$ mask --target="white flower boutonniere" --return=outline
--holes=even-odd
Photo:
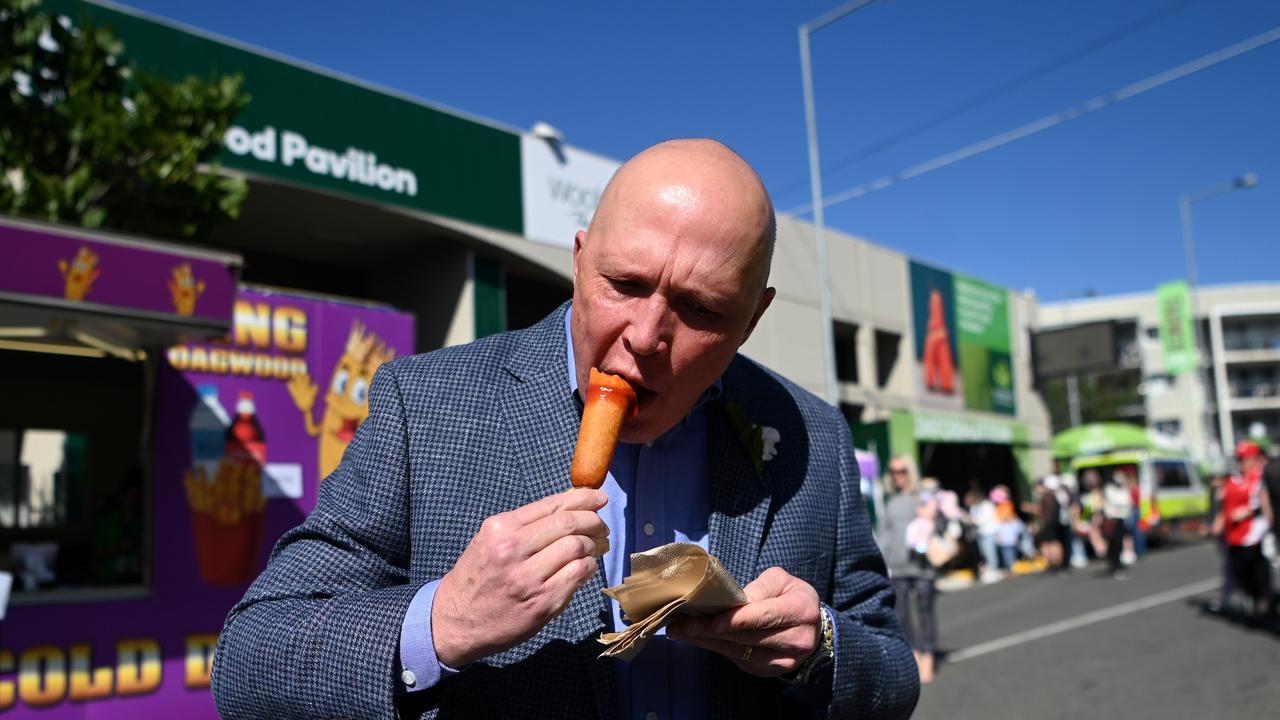
[[[758,475],[763,473],[764,463],[773,460],[778,454],[778,446],[781,441],[781,436],[778,430],[772,427],[759,425],[749,422],[742,407],[731,400],[725,406],[730,423],[747,453],[753,467]]]
[[[780,433],[775,428],[767,426],[761,426],[760,431],[762,442],[762,461],[766,462],[772,460],[777,454],[777,445],[781,439]]]

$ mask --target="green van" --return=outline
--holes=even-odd
[[[1210,510],[1210,491],[1202,481],[1195,465],[1189,458],[1174,453],[1148,450],[1120,450],[1099,455],[1081,456],[1073,459],[1071,466],[1082,488],[1084,474],[1091,471],[1098,473],[1100,481],[1107,482],[1117,471],[1126,470],[1138,476],[1141,502],[1141,520],[1143,529],[1149,531],[1159,527],[1162,533],[1171,532],[1188,521],[1204,522]]]
[[[1158,527],[1166,533],[1185,523],[1205,521],[1210,509],[1209,490],[1189,456],[1172,438],[1139,426],[1121,423],[1095,423],[1069,429],[1054,436],[1052,450],[1055,458],[1068,462],[1083,492],[1085,473],[1096,472],[1103,483],[1110,480],[1116,472],[1126,470],[1135,474],[1139,482],[1142,527],[1148,531]]]

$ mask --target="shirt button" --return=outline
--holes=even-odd
[[[650,441],[646,441],[644,444],[646,448],[651,448],[654,446],[654,442],[655,441],[651,440]],[[656,715],[655,718],[650,720],[656,720]],[[649,714],[652,715],[652,713]]]
[[[643,526],[643,531],[646,536],[653,536],[656,530],[655,525],[651,522],[646,522]]]
[[[655,712],[649,712],[645,715],[646,720],[658,720],[658,714]]]
[[[401,675],[401,679],[404,684],[409,687],[413,687],[416,683],[416,676],[411,670],[405,669]]]

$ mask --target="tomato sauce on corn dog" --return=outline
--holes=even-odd
[[[571,480],[574,487],[600,488],[604,483],[624,419],[636,413],[636,392],[628,382],[620,376],[604,373],[593,367],[590,371],[588,389],[585,395],[584,409],[571,469]]]

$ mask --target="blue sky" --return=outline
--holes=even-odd
[[[729,143],[757,167],[781,210],[807,204],[809,192],[797,27],[842,4],[831,0],[609,3],[566,0],[559,3],[251,1],[130,0],[127,5],[365,79],[518,128],[545,120],[562,130],[569,144],[620,159],[669,136],[713,136]],[[1280,281],[1280,48],[1280,41],[1014,144],[828,209],[827,223],[927,261],[1018,289],[1032,288],[1044,302],[1082,294],[1144,291],[1185,273],[1177,208],[1178,196],[1248,172],[1258,173],[1260,185],[1193,205],[1200,283]],[[1076,0],[1067,4],[1020,0],[895,0],[872,5],[813,35],[816,94],[826,192],[833,194],[1068,107],[1280,26],[1280,2],[1267,0]],[[1070,55],[1078,58],[870,157],[855,159],[860,151],[1001,87],[1031,70]],[[1125,27],[1132,31],[1090,54],[1080,50]]]

